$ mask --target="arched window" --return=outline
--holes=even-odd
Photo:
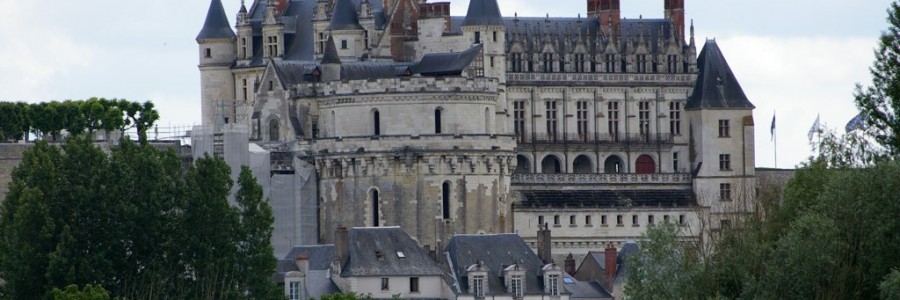
[[[561,165],[559,160],[556,156],[548,155],[543,159],[542,164],[542,173],[547,174],[558,174],[562,172]]]
[[[611,155],[604,163],[604,172],[611,174],[624,173],[624,164],[622,159],[615,155]]]
[[[450,219],[450,204],[451,186],[450,182],[444,182],[442,186],[442,211],[443,219],[447,220]]]
[[[517,158],[517,162],[516,173],[524,174],[527,173],[531,173],[531,164],[527,157],[526,157],[522,155],[518,155]]]
[[[378,110],[374,110],[373,113],[373,121],[374,135],[381,135],[380,118],[380,113]]]
[[[585,155],[580,155],[574,160],[573,165],[573,172],[579,174],[584,174],[593,173],[593,166],[591,162],[590,158]]]
[[[434,113],[435,133],[436,134],[441,134],[442,132],[442,108],[437,108]]]
[[[636,162],[636,173],[641,174],[651,174],[656,172],[656,168],[654,159],[648,155],[641,155]]]
[[[379,194],[378,190],[374,189],[373,189],[371,193],[372,193],[371,199],[372,203],[372,222],[371,226],[374,227],[379,227],[380,225],[379,212],[380,214],[379,199]]]
[[[279,133],[279,123],[277,119],[271,119],[269,123],[269,141],[278,141],[280,140]]]

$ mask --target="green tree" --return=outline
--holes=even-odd
[[[855,96],[855,101],[866,121],[866,125],[873,130],[873,135],[877,142],[885,147],[891,155],[900,154],[900,105],[900,46],[900,4],[893,2],[887,12],[889,25],[888,29],[881,34],[879,46],[875,52],[875,60],[870,70],[872,77],[871,85],[865,88],[861,85],[857,85]]]
[[[238,205],[241,210],[241,227],[239,241],[239,267],[238,274],[245,277],[242,281],[241,291],[250,297],[256,299],[278,299],[283,297],[271,277],[266,271],[275,269],[277,261],[273,254],[274,250],[271,243],[271,238],[273,230],[274,217],[270,206],[263,197],[263,190],[254,177],[249,167],[243,165],[238,180],[239,189],[235,198]]]
[[[69,285],[63,290],[55,288],[52,292],[53,298],[55,300],[109,300],[110,298],[109,292],[105,290],[102,286],[96,286],[88,284],[83,287],[83,289],[79,289],[77,285]]]
[[[900,300],[900,269],[896,269],[886,276],[879,286],[881,293],[880,292],[881,299],[888,300]]]
[[[630,299],[682,299],[701,298],[702,293],[697,278],[702,272],[701,267],[697,262],[697,251],[692,251],[678,240],[678,235],[680,228],[673,224],[665,223],[647,230],[647,240],[640,243],[640,254],[630,256],[625,260],[628,267],[627,280],[624,289]]]

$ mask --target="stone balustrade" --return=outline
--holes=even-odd
[[[692,179],[690,174],[675,174],[669,173],[667,174],[514,174],[512,177],[512,184],[533,185],[537,184],[556,185],[595,185],[599,184],[616,185],[634,184],[667,185],[674,185],[691,184]]]

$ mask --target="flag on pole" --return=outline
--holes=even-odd
[[[814,123],[808,133],[808,138],[810,142],[812,141],[813,137],[813,135],[819,132],[820,130],[821,125],[820,124],[820,117],[818,114],[817,117]]]
[[[859,114],[849,121],[845,127],[846,132],[850,132],[861,129],[864,127],[865,119],[864,115],[861,113]]]
[[[776,124],[776,115],[774,111],[773,114],[773,119],[772,117],[770,132],[771,136],[771,140],[774,141],[775,136]]]

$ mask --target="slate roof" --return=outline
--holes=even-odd
[[[360,25],[357,13],[357,6],[350,0],[337,0],[333,12],[331,22],[327,28],[327,30],[364,30],[364,28]]]
[[[543,294],[543,285],[538,276],[542,274],[543,263],[517,234],[492,234],[490,235],[455,235],[451,240],[447,248],[450,258],[451,273],[457,277],[452,278],[451,284],[456,283],[463,294],[467,294],[469,289],[466,268],[481,262],[489,271],[487,280],[489,291],[493,294],[505,294],[506,288],[503,281],[503,270],[508,266],[516,264],[525,269],[526,274],[524,283],[526,287],[526,294]]]
[[[316,246],[295,246],[284,258],[277,261],[274,277],[275,282],[279,283],[284,282],[284,277],[286,273],[299,270],[296,265],[296,259],[299,255],[304,254],[308,256],[309,260],[309,269],[311,274],[314,271],[326,271],[330,268],[332,260],[334,259],[334,245],[318,245]]]
[[[684,109],[753,109],[755,107],[748,99],[718,46],[715,40],[707,40],[702,50],[699,55],[698,62],[699,72],[693,92]]]
[[[438,264],[404,231],[399,227],[380,227],[376,228],[352,228],[349,233],[349,241],[348,250],[349,258],[341,272],[341,277],[359,276],[363,277],[374,276],[441,276],[443,272]]]
[[[468,67],[480,52],[483,46],[479,44],[461,52],[443,53],[433,53],[425,54],[421,60],[410,68],[413,73],[425,76],[460,76],[464,69]]]
[[[468,9],[466,16],[461,25],[462,26],[491,25],[504,25],[504,23],[498,4],[496,0],[471,0]]]
[[[317,62],[307,61],[278,61],[273,63],[274,68],[283,86],[288,87],[297,84],[310,81],[310,77],[313,72],[318,66]]]
[[[223,6],[221,0],[211,0],[210,5],[205,22],[200,32],[196,38],[197,40],[210,39],[219,39],[228,38],[233,39],[237,37],[233,30],[232,30]]]
[[[323,64],[340,64],[341,62],[337,50],[333,36],[329,36],[328,40],[326,41],[325,50],[321,62]]]
[[[593,299],[605,299],[603,298],[613,299],[612,295],[604,289],[600,283],[593,281],[579,281],[568,275],[564,274],[564,287],[570,294],[570,299],[580,299],[584,298]]]
[[[614,279],[614,283],[617,284],[624,283],[628,274],[630,268],[626,262],[627,257],[638,254],[640,252],[638,244],[634,241],[627,241],[619,251],[617,255],[617,265],[616,274]]]
[[[676,206],[683,207],[697,205],[691,190],[669,190],[649,189],[647,190],[535,190],[521,191],[525,200],[514,205],[518,207],[580,207],[584,206],[593,207],[634,206],[658,206],[671,207]]]

